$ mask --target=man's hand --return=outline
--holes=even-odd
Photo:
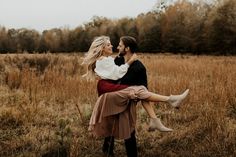
[[[138,59],[137,53],[136,55],[135,53],[131,56],[130,60],[134,62],[135,61]]]
[[[95,75],[95,79],[97,80],[101,80],[101,77],[96,74]]]
[[[135,61],[139,58],[138,57],[137,54],[133,54],[130,59],[129,59],[127,63],[130,65]]]

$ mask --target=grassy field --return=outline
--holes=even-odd
[[[68,55],[62,54],[12,54],[12,55],[0,55],[0,156],[29,157],[47,157],[60,156],[83,157],[99,157],[103,156],[101,150],[102,138],[95,138],[87,131],[89,119],[94,105],[97,98],[96,89],[96,81],[86,81],[80,77],[85,72],[81,66],[82,54],[72,54]],[[182,106],[180,110],[176,110],[164,103],[155,104],[155,111],[161,118],[163,123],[167,126],[175,130],[170,133],[162,133],[157,131],[151,133],[147,132],[147,125],[148,117],[141,105],[137,106],[138,115],[137,128],[137,134],[139,157],[155,157],[159,156],[164,157],[203,157],[231,157],[236,156],[236,62],[236,57],[210,56],[167,55],[139,54],[140,59],[147,68],[149,86],[149,90],[167,95],[181,93],[185,88],[190,88],[190,94]],[[117,157],[121,157],[125,156],[125,150],[123,140],[115,140],[115,153]]]

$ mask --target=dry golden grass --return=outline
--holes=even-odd
[[[92,110],[94,104],[97,98],[96,91],[96,82],[82,79],[83,69],[80,65],[81,61],[81,55],[75,54],[66,55],[60,54],[55,55],[51,54],[45,54],[41,55],[37,54],[24,54],[20,55],[0,55],[0,156],[45,156],[59,156],[84,157],[98,157],[103,156],[101,149],[102,139],[91,136],[87,131],[88,123]],[[148,116],[140,105],[138,105],[137,137],[140,156],[149,157],[163,156],[166,157],[178,156],[182,157],[197,156],[236,156],[236,84],[235,80],[236,76],[236,57],[189,56],[185,55],[167,55],[139,54],[140,58],[147,68],[149,84],[149,90],[167,95],[181,93],[185,88],[190,88],[190,94],[182,106],[180,110],[176,110],[163,103],[156,104],[156,113],[161,117],[164,124],[169,127],[173,128],[175,132],[167,133],[161,133],[157,131],[152,133],[146,132]],[[117,156],[125,156],[125,151],[122,139],[115,142],[116,148],[115,152]]]

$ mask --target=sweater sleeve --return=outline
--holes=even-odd
[[[96,74],[102,78],[102,79],[117,80],[121,78],[127,73],[129,66],[127,63],[120,66],[117,66],[114,61],[114,58],[110,57],[104,57],[103,59],[96,61],[96,66],[94,70]]]

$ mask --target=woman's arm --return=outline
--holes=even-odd
[[[110,57],[105,57],[101,59],[96,61],[96,68],[94,69],[95,73],[103,79],[116,80],[117,80],[123,77],[127,72],[130,64],[131,64],[135,61],[137,57],[133,56],[135,57],[131,57],[131,59],[126,63],[120,66],[116,65],[114,61],[114,58]]]

